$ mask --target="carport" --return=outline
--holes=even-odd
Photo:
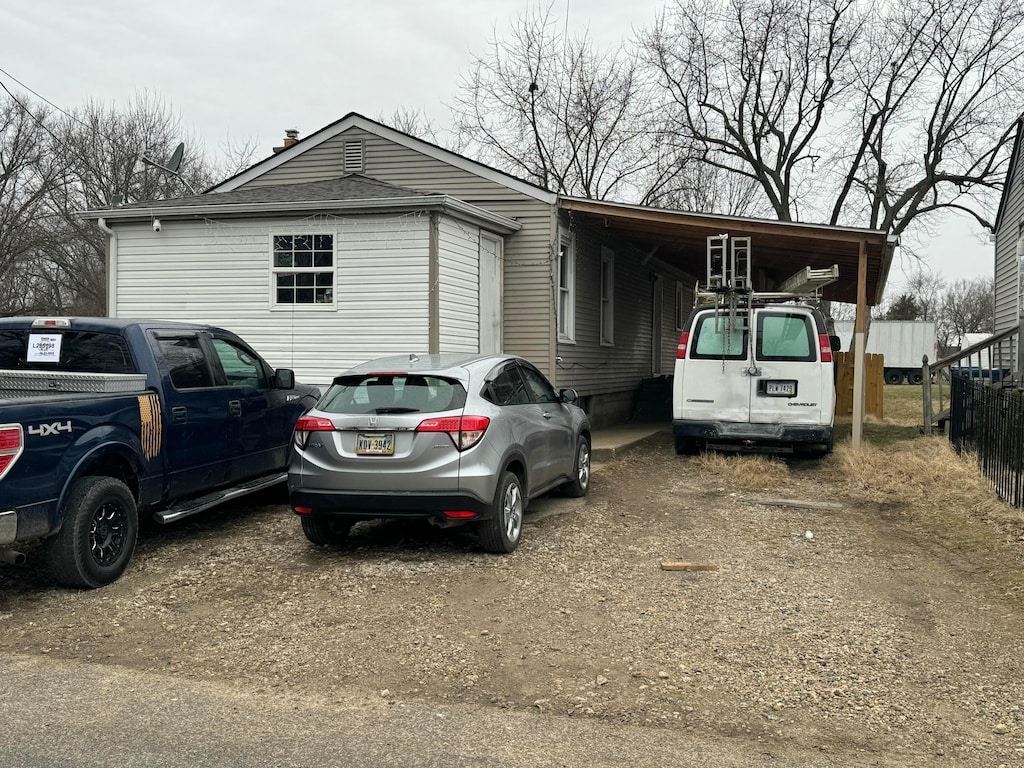
[[[824,300],[856,304],[855,341],[853,444],[858,447],[862,441],[864,414],[864,359],[869,306],[880,304],[898,239],[883,232],[867,229],[684,212],[563,196],[558,203],[574,219],[611,230],[618,237],[630,240],[661,260],[703,280],[707,268],[707,237],[727,234],[731,237],[750,237],[755,289],[771,289],[804,267],[823,269],[839,265],[839,280],[821,291]]]

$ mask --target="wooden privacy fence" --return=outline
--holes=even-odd
[[[880,420],[883,416],[883,389],[884,383],[883,354],[865,354],[865,414],[874,416]],[[836,416],[853,416],[854,352],[835,352],[834,356],[836,372]]]

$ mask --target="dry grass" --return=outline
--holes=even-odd
[[[831,460],[823,464],[822,469],[828,479],[851,495],[887,504],[901,504],[911,507],[949,510],[981,517],[1013,527],[1024,526],[1024,514],[1001,501],[971,455],[958,456],[944,435],[923,436],[919,431],[922,420],[922,392],[920,387],[899,385],[884,387],[884,418],[881,422],[865,425],[865,441],[855,450],[849,438],[838,441]],[[938,387],[933,389],[933,411],[940,411]],[[948,406],[947,388],[943,405]],[[847,434],[848,429],[842,429],[839,434]]]
[[[723,486],[739,491],[750,491],[773,490],[787,485],[791,479],[789,466],[781,459],[758,455],[733,455],[711,452],[699,455],[695,460],[697,470],[702,474],[718,478]]]
[[[920,431],[922,415],[920,386],[885,386],[884,420],[865,425],[864,442],[857,450],[852,447],[849,423],[838,425],[835,452],[819,464],[820,477],[831,485],[836,493],[881,504],[903,506],[909,508],[942,510],[984,518],[1014,528],[1024,528],[1024,513],[1002,502],[971,456],[958,456],[944,435],[923,436]],[[805,464],[792,466],[783,459],[760,456],[707,453],[696,458],[696,467],[701,473],[718,478],[722,485],[738,491],[778,490],[794,483],[797,472],[806,480]],[[936,392],[934,407],[938,412],[938,397]]]
[[[823,474],[834,484],[852,495],[881,503],[901,503],[912,506],[928,505],[959,509],[986,516],[1006,508],[992,489],[991,485],[971,458],[958,456],[944,436],[921,437],[911,440],[898,441],[889,445],[877,445],[867,442],[855,449],[849,439],[837,445],[832,460],[822,465]]]

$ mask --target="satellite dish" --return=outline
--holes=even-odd
[[[176,173],[178,170],[183,157],[184,143],[179,143],[165,167],[165,169],[172,173]]]

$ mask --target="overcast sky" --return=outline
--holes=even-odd
[[[177,0],[169,3],[138,0],[0,0],[0,68],[52,103],[67,110],[91,99],[125,105],[137,92],[152,91],[181,115],[184,124],[213,154],[228,141],[257,140],[261,159],[281,143],[286,128],[297,128],[303,137],[353,111],[378,119],[402,108],[424,111],[438,127],[445,127],[459,76],[467,70],[472,55],[485,53],[489,41],[505,34],[512,20],[528,8],[526,0],[310,0],[292,3],[255,0]],[[649,26],[666,0],[555,0],[553,11],[572,33],[589,29],[592,41],[605,46],[632,36],[634,29]],[[922,251],[930,267],[949,281],[993,274],[992,247],[978,227],[962,217],[951,219]],[[901,281],[905,257],[894,264],[891,281]],[[24,90],[0,72],[0,81],[13,90]]]

